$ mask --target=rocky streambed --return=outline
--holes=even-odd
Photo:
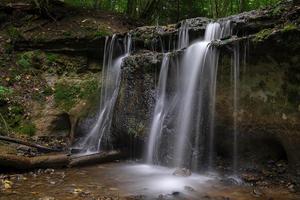
[[[0,200],[21,199],[26,199],[30,200],[34,199],[45,200],[65,200],[70,199],[75,200],[88,199],[103,200],[126,199],[130,200],[137,199],[175,199],[232,200],[236,199],[243,200],[265,199],[288,200],[300,199],[300,195],[281,185],[267,184],[263,186],[253,186],[248,182],[238,182],[232,177],[216,173],[196,174],[186,174],[174,173],[175,169],[164,168],[130,162],[117,162],[113,163],[80,168],[61,170],[48,169],[16,174],[6,174],[0,176],[1,181]]]

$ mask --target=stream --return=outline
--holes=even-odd
[[[40,200],[82,200],[97,199],[101,200],[126,199],[186,199],[205,200],[209,199],[216,200],[260,200],[270,199],[279,200],[299,199],[300,197],[297,193],[290,193],[287,189],[274,185],[259,189],[245,184],[238,185],[234,184],[229,184],[230,180],[216,174],[193,174],[187,177],[177,176],[173,175],[175,169],[148,165],[131,162],[117,162],[107,164],[78,168],[74,168],[58,170],[49,169],[26,173],[21,174],[7,175],[6,180],[11,183],[11,188],[0,190],[0,200],[20,199],[31,200],[35,199]]]

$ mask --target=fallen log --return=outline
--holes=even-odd
[[[47,147],[37,144],[22,140],[18,139],[5,136],[0,136],[0,140],[3,141],[9,142],[17,144],[19,144],[35,148],[40,152],[46,153],[53,152],[58,152],[62,150],[56,149],[55,149]]]
[[[127,156],[125,154],[118,151],[112,151],[108,152],[102,152],[89,155],[77,156],[76,155],[72,157],[71,156],[71,160],[69,164],[69,167],[74,167],[87,165],[98,164],[106,163],[111,162],[122,159],[123,159]]]
[[[5,169],[28,170],[38,168],[58,168],[65,167],[68,165],[69,161],[69,156],[65,154],[47,155],[34,157],[30,158],[30,157],[19,156],[7,154],[1,155],[0,153],[0,167],[1,169]]]
[[[0,169],[19,170],[27,170],[38,169],[55,168],[76,167],[97,164],[101,164],[111,162],[122,159],[126,158],[126,154],[116,151],[111,151],[109,152],[103,152],[90,155],[76,156],[71,156],[67,154],[55,154],[47,155],[32,157],[28,157],[6,154],[0,155]]]
[[[55,154],[53,155],[46,155],[34,157],[30,159],[31,164],[33,168],[56,168],[67,167],[70,161],[70,156],[66,154]]]

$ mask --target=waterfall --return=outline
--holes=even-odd
[[[151,125],[147,149],[146,160],[148,164],[157,164],[159,157],[160,149],[160,140],[163,133],[163,127],[169,125],[164,118],[168,115],[173,117],[167,121],[173,121],[171,127],[173,126],[175,140],[172,148],[174,152],[167,152],[173,156],[173,166],[178,167],[187,167],[196,170],[203,164],[199,162],[206,160],[206,166],[212,170],[214,163],[214,140],[216,89],[219,52],[215,47],[211,46],[211,42],[218,39],[231,36],[231,26],[230,21],[219,23],[211,23],[207,25],[204,37],[204,39],[189,46],[188,24],[183,21],[179,30],[179,35],[177,49],[187,48],[179,65],[178,73],[177,88],[173,97],[169,101],[177,104],[172,109],[168,109],[168,103],[166,103],[166,92],[170,55],[165,53],[162,64],[157,88],[158,92],[153,118]],[[238,88],[235,84],[234,107],[237,109]],[[235,66],[235,82],[237,85],[238,79],[237,73],[239,69]],[[235,136],[234,141],[234,151],[237,152],[237,142]],[[238,62],[234,65],[238,67]],[[235,127],[235,133],[238,131]]]
[[[154,164],[157,159],[157,155],[160,136],[162,131],[164,119],[166,115],[167,106],[166,105],[166,88],[167,80],[169,65],[169,54],[167,53],[168,54],[164,54],[159,77],[158,86],[158,98],[155,105],[155,108],[152,121],[150,130],[150,134],[147,149],[147,153],[146,162],[149,164]]]
[[[220,39],[221,31],[221,27],[219,23],[210,23],[207,27],[203,41],[197,42],[189,47],[185,53],[182,64],[182,83],[178,89],[180,100],[178,120],[176,130],[177,139],[176,140],[174,158],[174,166],[180,167],[191,164],[187,162],[188,156],[194,150],[198,155],[199,147],[198,143],[201,138],[197,136],[201,135],[201,129],[204,127],[198,127],[202,125],[201,120],[203,120],[203,108],[208,94],[204,93],[207,87],[211,88],[212,82],[215,76],[215,75],[210,72],[216,72],[215,66],[211,66],[215,61],[217,59],[215,54],[216,52],[210,45],[211,40]],[[196,145],[191,144],[190,138],[195,130],[199,130],[196,134]],[[212,95],[213,91],[207,91]]]
[[[177,49],[179,49],[186,48],[189,44],[189,27],[187,21],[183,21],[182,20],[181,25],[179,29],[178,38],[178,42]]]
[[[236,45],[234,48],[234,57],[233,55],[234,62],[234,66],[233,64],[234,70],[234,77],[233,100],[233,113],[234,123],[233,127],[234,131],[233,136],[234,134],[233,145],[233,170],[235,174],[237,173],[238,159],[238,127],[237,127],[239,111],[239,80],[240,68],[240,64],[239,45]]]
[[[82,149],[87,153],[95,152],[99,152],[101,147],[101,142],[104,135],[109,135],[111,125],[113,110],[119,91],[121,70],[121,66],[123,59],[129,55],[131,48],[131,36],[129,35],[124,39],[123,44],[124,54],[114,59],[114,56],[117,39],[116,35],[113,35],[112,38],[106,38],[105,46],[104,51],[103,68],[102,73],[102,81],[101,94],[99,108],[96,121],[92,126],[89,132],[83,139],[79,141],[78,145]]]

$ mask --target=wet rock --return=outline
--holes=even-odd
[[[177,191],[173,191],[175,192],[172,192],[173,197],[174,196],[177,196],[181,193]]]
[[[72,192],[73,194],[77,195],[83,192],[83,190],[79,188],[75,188]]]
[[[262,177],[257,174],[253,173],[243,173],[241,176],[242,179],[246,182],[254,183],[259,181],[261,178]]]
[[[251,196],[258,197],[256,198],[261,197],[263,196],[263,192],[262,191],[258,189],[254,189],[251,194],[253,195]]]
[[[38,200],[55,200],[55,198],[54,197],[50,197],[46,196],[46,197],[39,198]]]
[[[181,169],[176,169],[173,173],[174,176],[187,177],[192,175],[190,174],[192,174],[190,170],[185,168],[179,168]]]
[[[193,192],[195,191],[195,189],[189,186],[184,186],[184,188],[186,191]]]
[[[296,192],[295,185],[293,184],[289,184],[288,187],[289,191],[292,192]]]
[[[8,189],[12,189],[13,183],[12,181],[5,179],[3,180],[2,181],[2,185],[3,189],[7,190]]]
[[[51,181],[49,182],[51,185],[55,185],[57,183],[55,181]]]

